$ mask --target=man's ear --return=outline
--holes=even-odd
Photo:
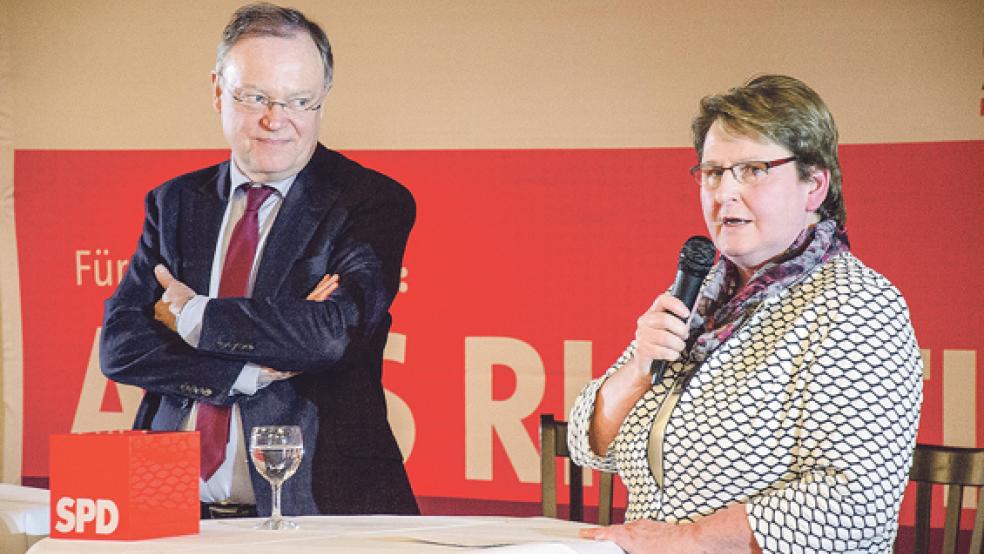
[[[823,168],[812,167],[810,174],[804,182],[810,187],[807,199],[806,211],[810,212],[814,212],[818,210],[827,196],[830,184],[830,173],[829,169]]]
[[[213,70],[210,75],[212,85],[213,101],[213,106],[216,112],[221,113],[221,101],[222,89],[218,74]]]

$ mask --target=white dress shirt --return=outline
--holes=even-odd
[[[225,257],[235,225],[243,215],[246,205],[246,192],[239,186],[252,182],[238,169],[234,157],[230,163],[230,192],[213,259],[208,295],[196,295],[185,304],[177,317],[177,331],[189,345],[196,347],[199,343],[205,308],[210,298],[217,298]],[[221,466],[207,481],[200,478],[200,497],[202,502],[219,502],[226,501],[242,504],[256,504],[247,464],[246,447],[243,443],[242,421],[238,405],[233,405],[230,421],[229,441],[226,446],[226,456]],[[251,296],[267,237],[286,196],[295,179],[296,175],[283,180],[263,184],[276,190],[263,203],[258,212],[259,239],[247,286],[246,296]],[[230,393],[250,395],[272,382],[270,378],[261,373],[259,364],[246,363]],[[196,402],[181,428],[194,431],[198,406]]]

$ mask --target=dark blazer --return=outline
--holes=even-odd
[[[397,444],[387,421],[381,377],[382,355],[391,321],[388,310],[398,288],[404,248],[416,214],[412,195],[396,182],[319,145],[307,166],[298,174],[270,230],[257,273],[252,298],[211,298],[205,311],[199,347],[193,348],[154,319],[153,306],[163,292],[152,273],[159,262],[199,294],[207,294],[215,246],[229,193],[229,162],[180,176],[151,191],[146,197],[146,217],[141,238],[123,281],[106,304],[100,351],[102,369],[107,378],[146,389],[134,427],[161,430],[177,430],[195,401],[240,406],[246,443],[250,429],[255,425],[290,424],[302,426],[306,452],[298,472],[284,484],[282,509],[285,514],[418,513]],[[302,374],[273,383],[251,396],[230,395],[230,390],[246,361]],[[306,301],[305,297],[327,273],[340,275],[340,287],[324,302]],[[270,487],[249,463],[258,509],[263,516],[270,512]]]

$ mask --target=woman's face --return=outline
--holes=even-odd
[[[784,252],[793,242],[802,230],[818,221],[816,211],[824,200],[829,183],[829,171],[816,169],[806,181],[800,181],[795,163],[787,163],[769,169],[767,175],[755,185],[737,182],[731,172],[725,171],[719,185],[713,189],[701,187],[701,201],[704,218],[710,235],[718,251],[737,265],[744,281],[769,260]],[[770,161],[791,157],[792,153],[785,147],[765,139],[752,138],[729,133],[718,120],[710,128],[704,142],[702,164],[726,167],[748,161]]]

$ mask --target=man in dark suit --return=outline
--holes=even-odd
[[[302,427],[305,455],[297,473],[284,484],[282,510],[287,515],[330,513],[418,513],[396,441],[387,422],[381,378],[382,355],[391,320],[388,310],[397,290],[404,248],[416,212],[411,194],[398,183],[318,144],[323,102],[332,82],[332,52],[323,31],[298,11],[258,3],[238,10],[224,31],[212,77],[215,106],[231,149],[231,161],[171,179],[147,195],[145,227],[126,275],[106,305],[101,347],[102,368],[107,378],[146,389],[134,427],[159,430],[198,429],[202,434],[202,476],[200,484],[204,516],[269,514],[270,487],[246,460],[250,428],[261,425],[297,425]]]

